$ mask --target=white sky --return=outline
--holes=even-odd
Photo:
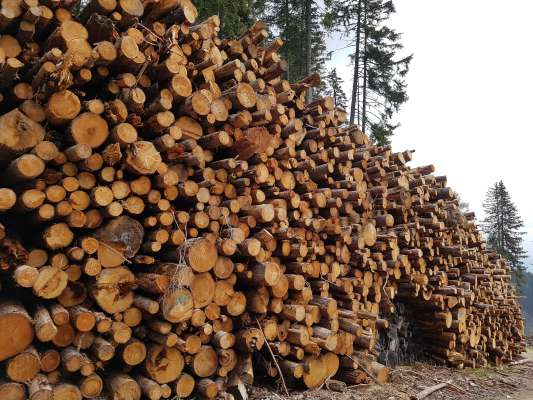
[[[399,113],[398,121],[402,123],[393,139],[394,150],[416,149],[412,165],[435,164],[438,175],[447,175],[449,185],[460,194],[479,218],[483,218],[482,203],[488,187],[502,178],[525,222],[527,234],[525,244],[530,256],[529,267],[533,272],[533,182],[531,174],[533,170],[533,112],[532,108],[533,84],[533,0],[522,0],[395,0],[397,11],[391,24],[403,34],[403,43],[408,53],[415,53],[407,80],[409,100]],[[352,73],[347,58],[352,49],[336,51],[329,67],[335,66],[345,81],[345,91],[349,97]],[[347,44],[335,36],[328,41],[328,49],[339,49]]]

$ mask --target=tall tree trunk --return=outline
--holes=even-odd
[[[358,4],[356,34],[356,46],[354,58],[354,66],[353,81],[351,101],[350,114],[350,124],[353,124],[355,120],[356,110],[356,105],[358,101],[358,94],[359,72],[360,43],[361,27],[361,22],[362,0],[358,0]],[[359,123],[359,113],[357,109],[357,123]]]
[[[367,53],[368,39],[368,29],[367,25],[368,17],[368,9],[365,5],[364,28],[364,45],[363,68],[363,88],[362,109],[362,113],[361,128],[365,133],[366,129],[366,124],[367,120],[366,115],[367,100],[367,96],[368,66],[368,57]]]
[[[306,54],[305,67],[305,76],[307,77],[311,72],[311,12],[312,4],[313,0],[305,0],[305,33],[306,37],[305,50]],[[312,90],[308,91],[306,97],[307,103],[309,103],[312,96]]]
[[[284,31],[282,37],[285,43],[288,41],[289,23],[290,16],[289,15],[289,0],[284,0]],[[291,81],[290,71],[291,73],[290,65],[292,60],[290,58],[288,53],[287,52],[285,58],[288,63],[286,74],[286,79],[290,81]]]

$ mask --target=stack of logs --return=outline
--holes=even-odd
[[[388,380],[388,368],[376,362],[375,341],[399,301],[413,311],[417,335],[430,357],[461,368],[509,362],[524,349],[524,326],[508,266],[499,256],[487,250],[471,216],[460,212],[456,195],[446,186],[446,177],[433,176],[434,167],[408,168],[412,152],[393,153],[390,147],[377,147],[355,126],[344,126],[346,115],[329,97],[306,103],[306,94],[321,81],[316,74],[292,84],[282,78],[288,66],[278,55],[282,40],[267,40],[267,28],[259,21],[235,40],[218,38],[219,17],[196,23],[197,9],[189,0],[91,0],[83,6],[70,0],[5,0],[0,11],[0,167],[0,324],[1,400],[131,399],[244,397],[243,383],[252,383],[254,370],[296,386],[318,387],[327,381],[354,383]]]

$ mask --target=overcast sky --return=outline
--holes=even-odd
[[[394,0],[398,12],[392,19],[392,25],[403,33],[403,41],[407,52],[415,54],[407,80],[409,100],[403,107],[398,117],[401,125],[393,139],[394,150],[416,149],[412,165],[435,164],[438,175],[447,175],[449,184],[468,203],[479,219],[483,217],[482,204],[488,187],[500,179],[504,181],[526,225],[527,234],[525,244],[530,256],[528,267],[533,271],[533,116],[533,22],[533,0],[521,0]],[[329,66],[335,66],[345,80],[346,92],[350,97],[351,71],[347,56],[353,49],[336,51]],[[328,49],[339,49],[346,45],[339,37],[328,40]]]

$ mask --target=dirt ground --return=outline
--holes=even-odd
[[[482,369],[456,370],[424,364],[417,364],[410,366],[404,366],[393,369],[390,383],[382,386],[374,385],[361,385],[350,387],[343,393],[330,391],[325,388],[319,390],[299,392],[291,392],[289,396],[284,395],[279,391],[274,392],[259,388],[253,388],[250,400],[327,400],[331,399],[340,400],[408,400],[414,395],[428,387],[444,382],[449,382],[448,386],[428,396],[428,400],[443,400],[447,399],[462,400],[533,400],[533,347],[523,356],[530,358],[532,362],[514,366],[508,366],[497,369]]]

